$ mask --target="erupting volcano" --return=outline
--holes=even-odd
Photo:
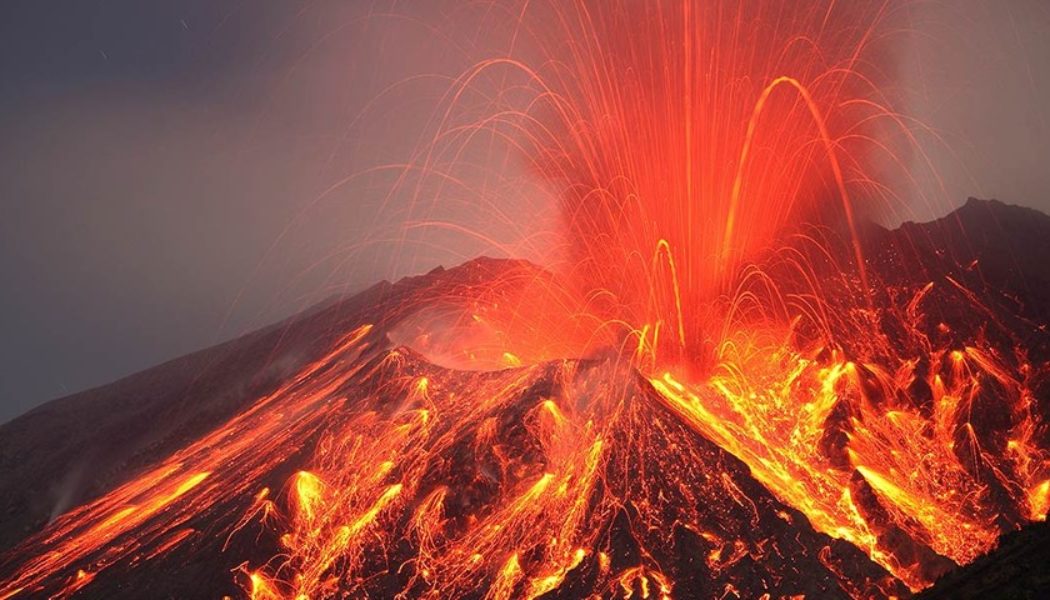
[[[477,598],[904,598],[995,548],[999,535],[1045,519],[1050,505],[1050,267],[1050,218],[1030,210],[975,199],[942,220],[885,229],[869,219],[908,215],[910,186],[923,154],[887,91],[893,70],[883,46],[898,5],[879,1],[860,9],[837,2],[623,2],[496,3],[491,14],[510,15],[512,38],[534,49],[487,58],[453,81],[434,118],[435,132],[400,171],[391,192],[412,197],[412,228],[458,232],[548,260],[478,259],[331,301],[272,328],[36,410],[0,429],[1,509],[0,598]],[[464,204],[497,220],[507,183],[472,187],[476,145],[490,147],[489,183],[510,163],[523,167],[531,184],[513,193],[541,195],[557,208],[558,231],[507,242],[441,217],[444,203]],[[65,484],[60,507],[45,501],[83,447],[97,448],[82,482]]]

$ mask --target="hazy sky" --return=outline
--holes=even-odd
[[[356,289],[381,277],[456,261],[471,253],[469,246],[430,253],[424,262],[375,257],[357,243],[377,218],[390,182],[379,175],[325,192],[348,175],[373,165],[400,161],[414,148],[443,87],[439,76],[453,76],[471,63],[461,47],[484,45],[478,30],[458,30],[452,2],[407,3],[196,0],[83,0],[72,2],[5,0],[0,15],[0,423],[44,401],[111,380],[268,323],[332,293]],[[927,147],[951,197],[984,196],[1050,210],[1050,4],[1044,0],[947,0],[912,3],[912,33],[899,47],[900,87],[908,101],[904,109],[945,141]],[[398,93],[379,94],[397,82]]]

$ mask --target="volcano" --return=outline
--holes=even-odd
[[[497,310],[528,301],[551,274],[527,262],[484,258],[330,300],[281,323],[104,386],[49,403],[0,427],[0,598],[145,598],[510,597],[731,598],[903,598],[994,549],[999,535],[1045,520],[1050,498],[1050,265],[1050,217],[1028,209],[973,199],[944,219],[890,230],[872,226],[861,232],[874,292],[867,307],[829,283],[826,305],[843,318],[828,327],[868,327],[867,334],[832,345],[801,325],[748,338],[783,337],[776,346],[758,345],[722,356],[748,377],[727,369],[697,378],[640,366],[615,348],[552,359],[524,359],[506,344]],[[832,278],[834,251],[807,259],[815,277]],[[785,268],[771,257],[765,270]]]

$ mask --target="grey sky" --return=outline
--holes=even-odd
[[[375,219],[390,182],[380,175],[321,195],[348,174],[379,164],[400,161],[413,149],[442,88],[439,75],[453,76],[471,62],[460,46],[478,46],[478,30],[457,30],[451,2],[412,3],[195,0],[83,0],[76,2],[6,0],[0,18],[0,423],[48,399],[103,383],[277,319],[334,292],[356,289],[377,279],[463,259],[476,249],[462,245],[428,253],[424,260],[396,259],[358,245]],[[951,197],[989,196],[1050,211],[1050,4],[1042,0],[949,0],[913,3],[914,34],[900,49],[901,86],[910,102],[903,109],[936,130],[946,142],[927,146]],[[399,81],[398,91],[370,104],[382,90]]]
[[[1050,213],[1050,22],[1050,3],[1043,0],[929,0],[912,4],[912,33],[899,51],[900,84],[907,100],[903,110],[932,130],[921,141],[943,182],[947,196],[962,202],[967,196],[994,197],[1008,203],[1029,205]],[[931,190],[937,187],[933,182],[926,181]]]

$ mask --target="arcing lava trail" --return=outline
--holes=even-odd
[[[285,325],[304,344],[278,357],[291,363],[257,394],[235,402],[234,381],[215,376],[197,388],[213,422],[175,424],[114,463],[116,482],[21,539],[0,565],[0,600],[23,596],[324,598],[329,597],[900,597],[927,586],[941,574],[991,549],[1001,533],[1046,518],[1050,497],[1048,407],[1050,275],[1017,257],[1046,245],[1050,219],[1001,205],[972,202],[945,220],[888,231],[861,223],[856,206],[886,211],[892,194],[867,171],[872,154],[905,165],[877,132],[905,121],[885,105],[875,74],[881,25],[895,3],[859,9],[768,0],[751,3],[542,3],[517,7],[514,39],[538,39],[541,59],[497,58],[483,61],[456,81],[437,119],[439,132],[406,172],[456,183],[467,145],[507,138],[562,211],[565,246],[549,271],[521,262],[482,260],[381,287]],[[280,353],[281,341],[259,336],[243,354]]]

